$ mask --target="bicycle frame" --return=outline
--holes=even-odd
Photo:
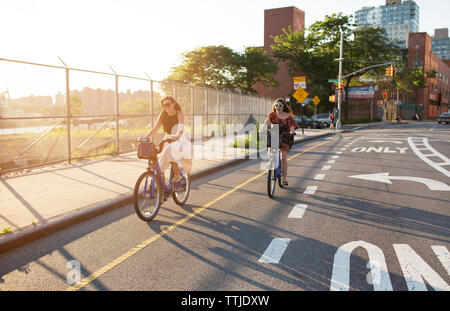
[[[165,180],[164,175],[161,171],[159,164],[156,160],[152,167],[153,177],[151,183],[151,198],[155,197],[154,196],[154,189],[155,177],[157,177],[163,190],[164,190],[164,196],[166,197],[172,194],[172,189],[179,186],[183,186],[186,182],[186,181],[183,177],[183,181],[179,184],[172,184],[173,178],[174,175],[173,170],[171,170],[169,180],[169,185],[168,183],[167,185]],[[148,192],[147,191],[147,180],[145,183],[144,189],[144,193]],[[179,167],[180,173],[184,171],[180,168]]]
[[[279,175],[280,177],[282,173],[281,166],[281,154],[279,149],[275,151],[270,150],[273,148],[269,148],[268,152],[269,156],[269,167],[268,169],[274,170],[274,179],[278,178]],[[272,164],[273,156],[277,157],[275,158],[275,162],[276,161],[272,167]]]

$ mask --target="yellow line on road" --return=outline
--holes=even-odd
[[[158,239],[164,236],[176,228],[202,212],[216,203],[238,190],[267,173],[267,170],[266,170],[249,179],[241,184],[207,203],[182,219],[168,227],[158,234],[139,244],[111,262],[84,279],[79,283],[68,288],[67,291],[76,291],[86,286],[90,283],[137,253]],[[291,160],[302,154],[312,150],[330,142],[329,140],[292,156],[287,160]]]

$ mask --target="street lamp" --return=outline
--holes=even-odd
[[[340,28],[340,55],[338,61],[339,59],[339,68],[338,85],[341,86],[342,78],[342,73],[343,53],[343,32],[341,26]],[[336,127],[337,130],[341,129],[341,116],[342,96],[343,92],[341,91],[342,92],[338,92],[338,109]]]

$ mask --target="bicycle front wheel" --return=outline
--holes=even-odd
[[[172,197],[174,201],[177,205],[181,206],[185,204],[188,198],[190,190],[190,178],[189,174],[185,173],[184,170],[180,170],[180,173],[182,177],[182,179],[179,183],[173,184],[172,195]]]
[[[137,214],[140,219],[144,221],[151,221],[157,214],[162,203],[162,190],[158,178],[153,179],[153,172],[144,172],[138,179],[135,186],[133,198],[134,207]]]
[[[271,199],[272,198],[274,197],[276,182],[277,177],[276,175],[276,171],[274,170],[270,170],[269,168],[267,175],[267,189],[268,195]]]

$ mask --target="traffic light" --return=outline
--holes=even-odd
[[[394,67],[390,66],[386,68],[386,76],[388,77],[392,77],[392,71],[393,73],[392,68]]]
[[[386,100],[387,98],[387,92],[383,92],[383,99]]]
[[[396,68],[392,66],[391,67],[391,73],[392,77],[395,77]]]

